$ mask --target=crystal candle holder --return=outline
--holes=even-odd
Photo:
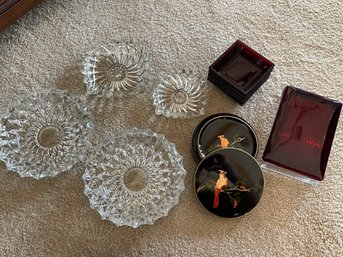
[[[199,116],[204,114],[204,109],[207,102],[207,93],[208,91],[205,83],[205,79],[198,74],[195,74],[191,72],[180,72],[182,73],[168,74],[163,74],[158,85],[156,87],[153,94],[155,110],[157,115],[162,115],[166,117],[177,118],[190,118]]]

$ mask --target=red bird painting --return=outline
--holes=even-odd
[[[241,193],[247,193],[254,189],[254,187],[250,188],[241,183],[244,183],[242,179],[234,184],[227,176],[227,172],[223,170],[218,169],[217,171],[211,171],[211,174],[205,173],[202,177],[201,181],[201,185],[197,188],[196,192],[197,194],[202,191],[209,192],[214,195],[212,206],[214,209],[219,207],[220,199],[220,194],[223,193],[227,195],[230,199],[231,205],[232,203],[233,209],[237,207],[241,200]]]
[[[230,143],[228,139],[223,135],[220,135],[216,137],[220,140],[219,148],[225,148],[229,147]]]
[[[226,172],[222,170],[218,170],[219,172],[219,177],[217,181],[216,182],[214,190],[214,195],[213,208],[217,208],[219,205],[219,195],[222,191],[228,187],[229,181],[226,175]]]

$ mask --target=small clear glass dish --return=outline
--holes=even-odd
[[[135,43],[127,42],[117,42],[98,47],[90,52],[84,61],[84,67],[82,72],[84,75],[84,80],[87,90],[87,94],[96,98],[101,101],[111,101],[115,98],[119,98],[125,96],[134,95],[144,91],[145,87],[149,80],[147,53],[144,46]]]
[[[93,129],[93,124],[87,106],[85,105],[86,99],[69,94],[68,92],[56,89],[42,89],[26,96],[9,108],[9,111],[3,115],[0,125],[0,158],[6,165],[8,169],[16,172],[22,177],[32,177],[37,179],[54,176],[64,171],[69,170],[79,162],[84,160],[89,146]]]
[[[184,188],[184,180],[186,172],[183,166],[183,158],[177,151],[174,144],[171,143],[162,135],[149,130],[136,129],[132,129],[125,132],[115,135],[112,139],[107,141],[90,155],[83,178],[85,185],[84,193],[89,199],[91,208],[95,209],[101,216],[105,220],[109,220],[118,226],[129,226],[135,228],[144,224],[152,224],[158,219],[167,215],[170,209],[178,203],[179,197]]]
[[[176,74],[166,74],[162,75],[158,84],[153,93],[153,103],[155,107],[155,111],[157,115],[162,115],[166,117],[177,118],[193,118],[204,114],[204,109],[207,102],[207,96],[208,90],[204,78],[198,74],[183,71],[183,72]]]

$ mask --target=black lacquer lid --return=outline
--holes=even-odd
[[[264,180],[260,166],[254,158],[246,152],[239,149],[231,148],[226,148],[213,151],[204,158],[199,164],[195,174],[194,184],[196,194],[201,204],[209,211],[217,216],[226,217],[235,217],[240,216],[252,210],[259,201],[262,195],[264,184]]]
[[[194,160],[199,161],[214,150],[229,147],[237,148],[245,151],[252,156],[256,156],[258,149],[258,143],[256,135],[252,127],[243,119],[235,115],[226,113],[218,113],[205,118],[198,124],[193,133],[192,144]]]

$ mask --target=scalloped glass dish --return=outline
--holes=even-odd
[[[70,170],[72,167],[85,158],[90,142],[93,126],[88,109],[85,104],[85,99],[69,94],[68,92],[56,89],[42,89],[26,96],[11,107],[7,113],[2,116],[0,127],[0,158],[6,165],[8,169],[16,172],[22,177],[32,177],[37,179],[54,176],[64,171]]]
[[[91,208],[95,209],[101,216],[105,220],[109,220],[118,226],[129,226],[136,228],[144,224],[152,224],[158,219],[167,215],[170,209],[178,203],[179,197],[184,188],[184,180],[186,172],[183,166],[182,156],[177,151],[174,144],[171,143],[162,135],[149,130],[135,129],[134,129],[115,135],[111,140],[107,141],[97,150],[95,150],[88,163],[83,178],[85,185],[84,193],[89,199]]]
[[[147,54],[144,47],[134,43],[117,42],[98,47],[90,52],[84,61],[84,67],[82,72],[84,75],[84,82],[86,86],[88,95],[95,96],[96,100],[103,101],[108,101],[125,96],[134,95],[144,91],[145,87],[149,80]]]
[[[178,74],[169,74],[162,76],[159,83],[155,89],[153,95],[155,110],[156,115],[162,115],[166,117],[177,118],[193,118],[204,114],[204,109],[207,102],[207,88],[205,84],[205,79],[199,75],[185,72],[182,72]]]

